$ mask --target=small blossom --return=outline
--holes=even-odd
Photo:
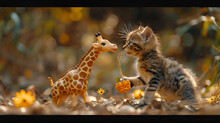
[[[140,90],[142,89],[138,89],[133,91],[133,95],[135,99],[139,99],[144,95],[144,91]]]
[[[33,92],[29,91],[25,92],[25,90],[21,89],[19,94],[19,92],[16,92],[16,96],[12,98],[13,101],[15,106],[18,107],[29,107],[32,103],[33,105],[34,100],[35,102],[35,96],[31,93]]]
[[[208,103],[211,103],[215,101],[216,96],[213,96],[205,101]]]
[[[97,92],[101,95],[105,93],[105,90],[102,88],[100,88],[100,90],[99,88]]]

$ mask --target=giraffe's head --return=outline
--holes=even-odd
[[[117,48],[118,48],[117,45],[112,43],[105,39],[103,39],[100,33],[96,33],[96,35],[95,35],[97,39],[97,43],[93,43],[92,45],[94,48],[98,48],[103,52],[111,51],[112,52],[116,52]]]

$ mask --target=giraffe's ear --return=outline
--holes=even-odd
[[[97,48],[99,48],[99,44],[98,43],[94,43],[93,42],[92,47]]]
[[[48,77],[49,83],[50,81],[50,85],[52,88],[53,84],[53,81],[51,77]]]

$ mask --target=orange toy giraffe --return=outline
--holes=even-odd
[[[110,43],[108,40],[103,39],[100,33],[96,33],[97,42],[92,44],[92,46],[88,51],[81,59],[80,61],[74,68],[61,78],[55,82],[54,83],[51,77],[47,77],[50,82],[52,99],[53,103],[57,104],[58,105],[62,104],[63,100],[64,102],[68,96],[71,95],[72,101],[72,106],[76,106],[78,97],[80,94],[83,98],[85,103],[89,103],[90,101],[89,97],[87,92],[88,84],[87,80],[92,69],[94,63],[98,56],[103,52],[111,51],[114,52],[117,50],[117,45],[115,44]]]

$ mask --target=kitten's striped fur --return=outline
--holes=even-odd
[[[196,88],[197,86],[195,81],[196,79],[195,75],[188,69],[183,67],[182,65],[173,60],[166,58],[161,55],[158,41],[156,36],[150,27],[145,27],[140,26],[139,28],[132,31],[126,34],[126,43],[123,48],[129,56],[134,56],[138,57],[138,61],[137,65],[139,76],[135,77],[124,77],[124,79],[129,79],[132,87],[137,86],[147,85],[147,88],[145,90],[144,97],[140,101],[139,106],[143,106],[150,103],[153,99],[156,91],[167,101],[183,100],[191,100],[195,101],[197,99]]]

